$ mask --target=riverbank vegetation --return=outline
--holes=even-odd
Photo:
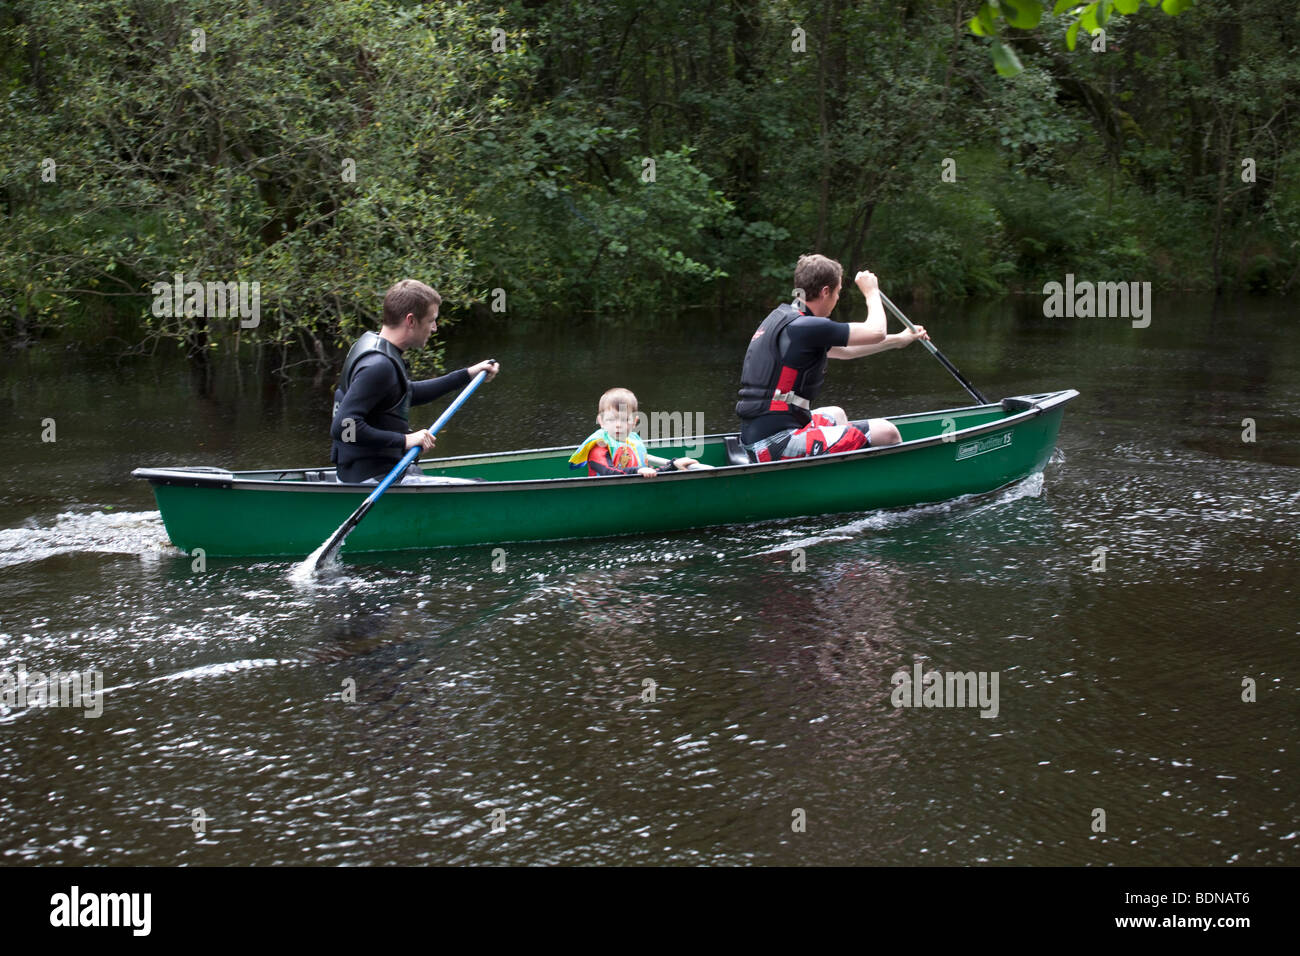
[[[814,249],[877,272],[892,296],[941,298],[1040,291],[1069,272],[1094,280],[1151,281],[1157,290],[1289,293],[1300,275],[1300,16],[1291,0],[1202,0],[1174,17],[1116,2],[1100,36],[1077,33],[1073,51],[1063,40],[1071,13],[1046,0],[1033,29],[1016,29],[1019,0],[990,37],[971,28],[977,2],[577,0],[417,4],[385,0],[166,2],[162,0],[19,0],[0,11],[0,217],[0,338],[11,344],[52,337],[88,348],[140,349],[174,338],[193,351],[247,339],[319,362],[376,320],[381,293],[397,277],[418,276],[441,289],[451,318],[478,309],[530,315],[621,314],[669,309],[763,307],[788,294],[794,258]],[[259,283],[260,320],[156,312],[150,288],[179,274],[187,281]],[[1021,69],[1012,77],[997,71],[990,44],[1004,44]]]

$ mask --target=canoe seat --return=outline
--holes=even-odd
[[[736,436],[728,436],[723,439],[729,465],[740,465],[751,464],[752,462],[747,452]]]

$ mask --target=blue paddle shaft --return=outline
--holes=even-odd
[[[418,456],[423,447],[417,444],[409,449],[399,462],[377,486],[364,503],[369,506],[380,497],[397,478],[405,472]],[[431,435],[435,435],[463,404],[486,377],[486,371],[480,371],[446,410],[442,413],[434,424],[428,429]]]

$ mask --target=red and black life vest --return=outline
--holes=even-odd
[[[792,304],[782,303],[765,318],[752,338],[745,355],[736,413],[741,419],[751,419],[770,412],[787,412],[806,425],[811,419],[810,408],[823,383],[828,360],[826,355],[809,367],[803,370],[783,365],[780,342],[781,334],[792,321],[810,313],[798,310]]]

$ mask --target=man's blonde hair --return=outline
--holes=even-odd
[[[616,410],[621,407],[625,407],[630,412],[636,412],[638,408],[638,403],[635,395],[628,388],[613,388],[606,391],[600,398],[598,406],[598,414],[612,409]]]

